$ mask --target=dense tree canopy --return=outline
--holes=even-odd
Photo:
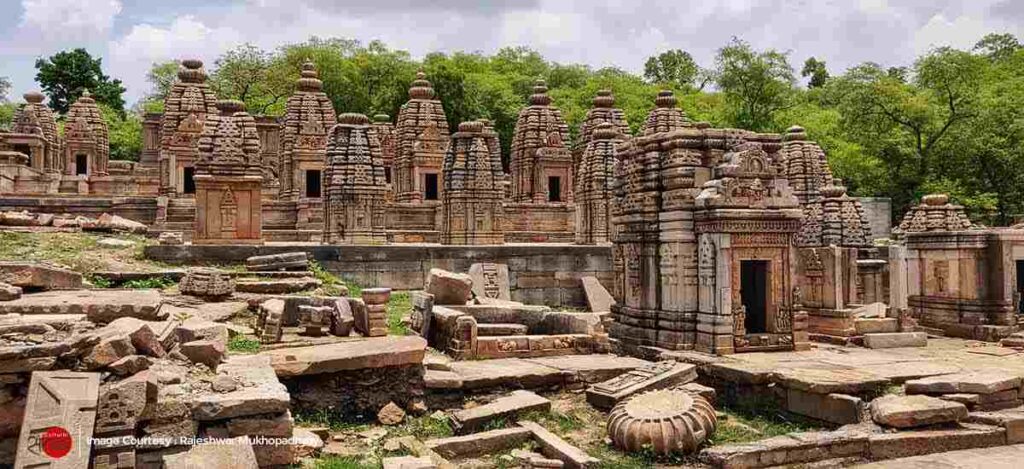
[[[85,90],[89,90],[95,100],[108,106],[120,114],[124,113],[125,103],[123,97],[125,90],[119,79],[112,79],[103,73],[101,59],[92,57],[84,48],[59,52],[51,57],[37,59],[35,63],[37,73],[35,78],[48,98],[48,105],[60,114],[66,114],[70,106]]]

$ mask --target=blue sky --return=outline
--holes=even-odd
[[[0,63],[0,76],[11,77],[13,97],[35,88],[33,60],[66,48],[84,47],[102,59],[107,73],[126,82],[129,104],[150,91],[145,76],[152,62],[198,56],[210,65],[220,52],[246,42],[269,48],[305,40],[309,36],[354,38],[366,42],[377,38],[420,57],[429,51],[493,51],[504,46],[527,45],[553,60],[588,64],[594,67],[615,66],[639,73],[646,57],[673,47],[690,51],[703,66],[712,66],[715,51],[736,35],[761,48],[770,47],[789,52],[791,62],[797,70],[809,55],[826,60],[833,74],[869,59],[887,65],[905,65],[932,47],[946,45],[967,48],[987,32],[1009,32],[1024,38],[1024,1],[1018,0],[701,0],[514,0],[492,1],[439,0],[232,0],[0,0]]]

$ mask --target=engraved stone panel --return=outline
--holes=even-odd
[[[15,468],[79,468],[88,466],[90,450],[89,438],[93,436],[93,427],[96,415],[100,373],[90,373],[61,371],[33,372],[17,452]],[[46,453],[59,454],[66,451],[64,455],[58,458],[51,457]],[[62,435],[55,428],[63,429],[67,434]]]

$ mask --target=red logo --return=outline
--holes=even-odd
[[[43,452],[49,457],[57,459],[62,457],[68,454],[72,447],[72,439],[70,433],[62,427],[55,426],[47,429],[42,434],[40,439]]]

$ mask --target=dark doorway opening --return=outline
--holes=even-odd
[[[392,181],[392,169],[390,168],[386,168],[385,171],[385,182],[389,185]]]
[[[305,196],[307,197],[314,198],[321,197],[321,171],[317,170],[306,170],[305,175],[306,179],[305,188]]]
[[[554,176],[550,176],[548,179],[548,202],[561,202],[561,192],[560,177]]]
[[[31,147],[26,144],[14,144],[13,148],[15,152],[21,153],[29,157],[27,162],[27,166],[30,167],[32,166],[32,156]]]
[[[76,175],[86,175],[88,172],[88,156],[84,154],[76,154]]]
[[[424,173],[425,180],[424,197],[425,200],[438,200],[439,196],[439,191],[438,174],[434,173]]]
[[[183,193],[188,194],[193,194],[196,192],[195,179],[194,180],[195,172],[195,167],[184,167],[183,170]]]
[[[1015,260],[1016,273],[1016,280],[1017,304],[1016,306],[1018,314],[1024,314],[1024,260]]]
[[[740,262],[741,272],[741,299],[746,312],[744,324],[747,333],[762,333],[767,332],[767,309],[768,273],[769,261],[757,260],[745,260]]]

